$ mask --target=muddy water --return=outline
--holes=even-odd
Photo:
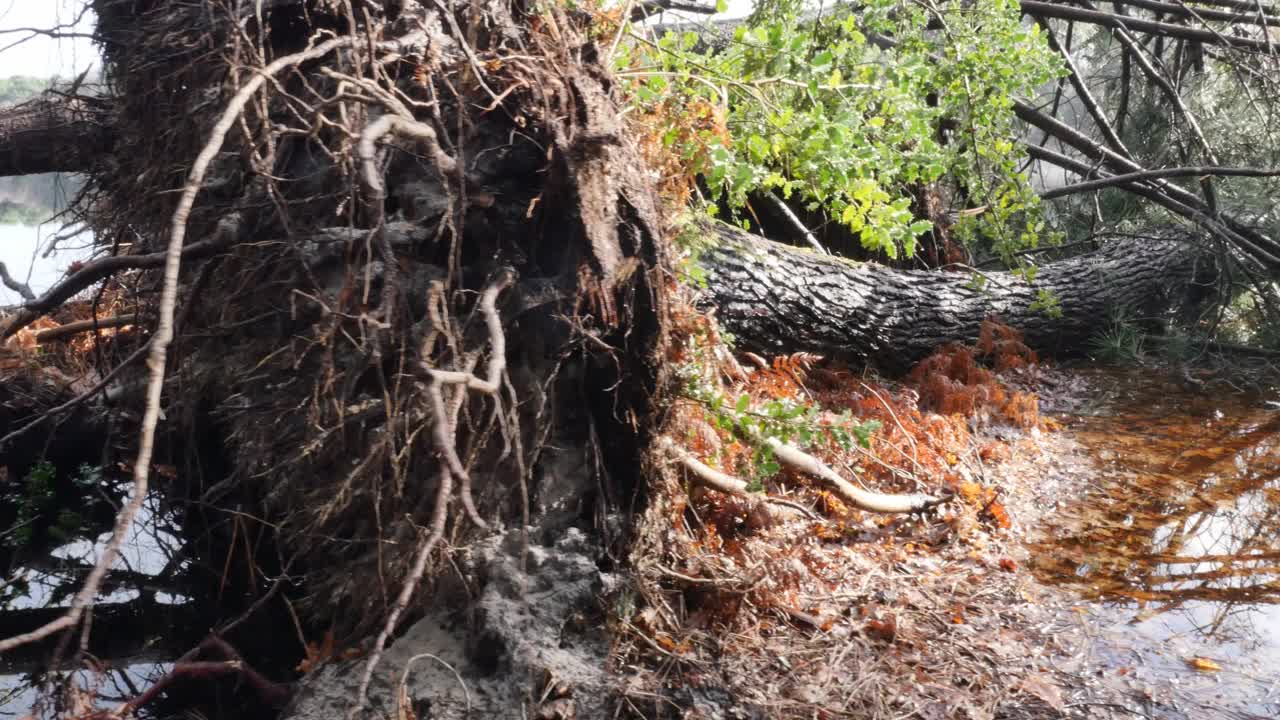
[[[1138,710],[1152,717],[1280,717],[1280,410],[1266,404],[1272,397],[1216,389],[1192,391],[1156,372],[1087,370],[1072,376],[1083,402],[1068,403],[1071,409],[1056,416],[1080,453],[1072,461],[1085,482],[1074,498],[1064,498],[1047,518],[1041,542],[1032,546],[1030,565],[1041,581],[1070,588],[1083,602],[1074,609],[1093,630],[1092,659],[1111,680],[1139,702]]]

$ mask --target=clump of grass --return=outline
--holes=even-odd
[[[1145,352],[1145,336],[1130,317],[1112,313],[1109,317],[1105,328],[1093,336],[1089,342],[1090,354],[1094,359],[1114,363],[1135,363],[1142,359]]]

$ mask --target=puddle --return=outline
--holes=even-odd
[[[85,655],[78,658],[79,633],[58,651],[60,637],[14,649],[0,656],[0,719],[80,716],[69,710],[66,688],[75,686],[82,708],[111,708],[138,696],[172,669],[174,660],[253,605],[273,582],[251,551],[263,537],[222,516],[180,510],[159,490],[150,491],[96,600]],[[6,637],[32,629],[61,615],[105,548],[118,504],[124,501],[133,485],[126,472],[71,474],[46,466],[44,480],[34,484],[32,471],[20,482],[4,483],[0,517],[0,560],[6,567],[0,578],[0,636]],[[254,717],[260,702],[240,692],[235,675],[216,680],[201,678],[170,686],[159,700],[137,714],[142,718],[168,716],[164,706],[197,708],[210,719]],[[226,637],[251,664],[261,664],[272,677],[297,663],[286,650],[297,646],[296,633],[280,618],[280,608],[272,602]],[[49,658],[61,656],[65,672],[47,673]]]
[[[1093,634],[1092,659],[1153,717],[1280,717],[1280,411],[1269,408],[1262,397],[1242,393],[1189,391],[1156,371],[1073,370],[1073,380],[1085,382],[1085,403],[1056,416],[1081,452],[1069,462],[1085,480],[1077,497],[1061,499],[1057,508],[1044,518],[1041,541],[1032,545],[1030,566],[1041,581],[1068,588],[1088,602],[1076,609]]]

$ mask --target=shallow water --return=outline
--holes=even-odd
[[[250,547],[260,542],[260,534],[246,527],[233,533],[231,545],[224,544],[225,520],[178,510],[159,487],[148,494],[122,546],[121,555],[96,598],[87,650],[89,662],[76,656],[75,643],[58,653],[66,672],[45,673],[58,639],[0,654],[0,719],[70,717],[52,702],[55,688],[74,686],[83,690],[85,699],[100,708],[111,708],[134,698],[168,673],[177,659],[257,601],[272,584],[272,566],[260,567]],[[78,508],[83,516],[78,527],[56,536],[36,517],[30,537],[0,536],[0,623],[6,636],[25,631],[62,613],[105,548],[117,505],[125,500],[132,486],[131,477],[120,468],[41,500],[36,508],[42,516]],[[168,687],[164,696],[136,713],[140,717],[166,717],[166,708],[197,708],[208,719],[263,717],[272,713],[252,692],[242,692],[235,674],[184,680]],[[251,665],[260,664],[271,678],[289,679],[299,641],[292,625],[280,622],[282,606],[270,603],[225,636]],[[31,501],[11,487],[0,501],[0,508]],[[102,508],[93,503],[96,495],[109,501]],[[223,656],[207,655],[200,659],[225,660]]]
[[[1219,390],[1188,390],[1157,372],[1088,370],[1076,375],[1088,384],[1089,403],[1057,416],[1084,451],[1090,484],[1080,497],[1067,498],[1046,518],[1042,541],[1032,546],[1030,566],[1043,582],[1069,587],[1090,603],[1079,608],[1097,625],[1100,654],[1111,671],[1181,688],[1177,695],[1208,712],[1171,715],[1194,717],[1235,717],[1225,707],[1273,718],[1280,715],[1280,411],[1266,404],[1270,396]]]

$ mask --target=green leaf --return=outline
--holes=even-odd
[[[879,421],[873,420],[853,425],[852,430],[860,445],[865,448],[870,448],[870,443],[871,435],[881,429],[882,425]]]
[[[919,221],[912,222],[908,228],[909,232],[914,235],[918,235],[930,231],[933,227],[933,223],[928,220],[917,220]]]

